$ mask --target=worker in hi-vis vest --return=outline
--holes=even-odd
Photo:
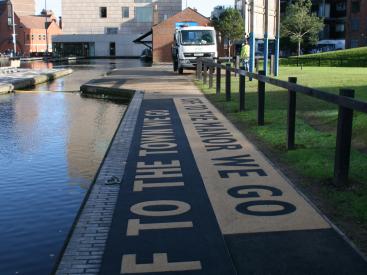
[[[247,72],[249,68],[249,66],[250,50],[250,46],[248,44],[246,39],[242,45],[240,56],[241,61],[243,66]]]

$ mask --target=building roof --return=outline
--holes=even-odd
[[[159,26],[164,24],[165,23],[169,20],[176,17],[180,16],[180,15],[185,13],[189,11],[196,13],[198,15],[204,19],[208,20],[209,23],[210,21],[210,19],[209,18],[205,16],[200,13],[195,9],[189,7],[172,16],[163,21],[158,23],[159,24],[154,25],[153,28],[159,27]]]
[[[45,29],[45,21],[46,21],[44,16],[20,16],[20,21],[26,28],[33,29]],[[51,23],[50,20],[48,20],[48,24],[47,26],[48,28]]]

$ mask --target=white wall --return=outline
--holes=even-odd
[[[141,53],[145,46],[132,43],[135,39],[149,31],[152,27],[152,23],[140,23],[135,21],[135,7],[152,7],[153,3],[136,3],[132,0],[62,0],[63,28],[63,36],[54,37],[52,42],[95,42],[95,50],[96,56],[109,56],[109,42],[116,42],[116,56],[140,56]],[[153,2],[158,4],[159,17],[162,22],[165,17],[170,17],[181,11],[182,7],[182,0],[153,0]],[[118,35],[106,35],[106,27],[118,28]],[[100,7],[107,7],[107,18],[100,18]],[[129,7],[129,18],[122,18],[122,7]]]

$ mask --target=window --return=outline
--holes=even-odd
[[[34,35],[32,34],[31,38],[32,36],[32,40],[34,40]]]
[[[107,7],[100,7],[100,18],[107,18]]]
[[[359,21],[358,19],[352,19],[351,22],[351,30],[354,31],[359,31],[360,26]]]
[[[106,33],[109,34],[117,34],[118,32],[118,28],[113,28],[110,27],[106,28]]]
[[[26,37],[27,41],[30,41],[30,35],[28,33]]]
[[[190,31],[188,30],[184,30],[182,31],[181,32],[181,41],[182,45],[214,45],[214,35],[213,31],[205,30],[194,30]]]
[[[345,25],[341,23],[340,24],[336,24],[335,29],[336,32],[344,32],[345,30]]]
[[[358,47],[358,40],[351,40],[351,45],[350,43],[351,48],[355,48]]]
[[[338,3],[337,3],[335,7],[336,11],[345,11],[346,9],[346,3],[342,2]]]
[[[152,15],[153,11],[151,7],[136,7],[136,13],[135,18],[136,16],[136,21],[142,23],[148,23],[152,22]]]
[[[46,35],[43,35],[43,40],[46,40]]]
[[[39,40],[42,40],[42,36],[40,35],[38,36]]]
[[[351,4],[351,9],[352,13],[356,13],[360,12],[360,1],[352,1]]]
[[[129,18],[129,7],[122,7],[122,17],[125,18]]]

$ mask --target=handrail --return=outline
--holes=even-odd
[[[264,126],[265,102],[265,83],[279,87],[288,90],[287,148],[290,150],[295,149],[296,94],[299,93],[330,103],[337,105],[339,107],[334,168],[334,183],[337,185],[345,184],[348,180],[352,131],[353,119],[353,111],[358,111],[363,113],[367,113],[367,103],[354,98],[355,90],[347,89],[341,89],[339,95],[296,84],[297,78],[291,77],[286,81],[264,75],[264,72],[254,73],[249,72],[240,68],[232,68],[231,63],[221,64],[209,58],[199,58],[197,61],[197,70],[196,75],[198,80],[202,80],[206,85],[208,74],[207,68],[209,71],[209,87],[213,87],[213,68],[217,68],[216,87],[216,95],[219,95],[221,91],[221,71],[225,70],[225,95],[226,101],[231,101],[231,72],[240,76],[239,87],[239,112],[245,111],[245,96],[246,84],[245,77],[258,80],[258,126]],[[238,61],[235,66],[238,67]]]
[[[300,93],[331,103],[360,112],[367,113],[367,102],[360,101],[356,99],[338,95],[312,88],[293,83],[275,78],[270,77],[261,75],[256,73],[252,73],[241,69],[231,68],[231,72],[236,73],[240,75],[255,79],[287,90],[291,90],[295,92]],[[212,66],[217,68],[226,69],[226,65],[219,64],[210,59],[202,59],[206,65]]]

